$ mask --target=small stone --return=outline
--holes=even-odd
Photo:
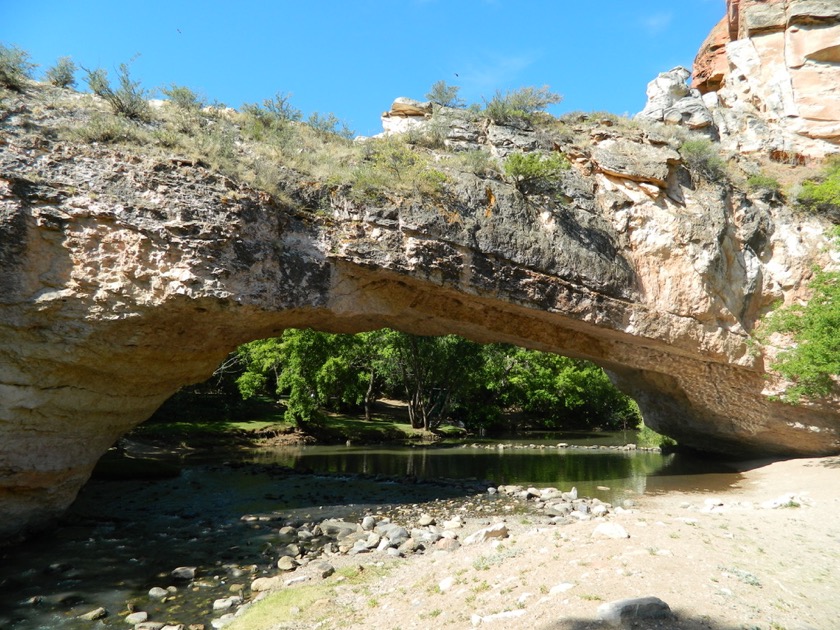
[[[335,569],[334,566],[326,562],[319,562],[312,565],[315,570],[319,576],[323,579],[325,579],[335,573]]]
[[[605,522],[598,525],[592,533],[592,537],[598,538],[619,539],[629,538],[630,536],[628,532],[620,525],[616,523],[611,523]]]
[[[92,621],[100,619],[107,617],[108,613],[106,609],[102,607],[100,607],[78,616],[78,618],[83,620]]]
[[[149,590],[148,594],[150,598],[157,599],[162,599],[169,594],[169,590],[159,587],[154,587]]]
[[[125,617],[125,622],[129,624],[139,624],[145,622],[148,618],[148,613],[143,611],[139,611],[130,614]]]
[[[459,549],[461,545],[459,541],[453,538],[443,537],[434,543],[434,546],[437,550],[450,552]]]
[[[364,531],[372,531],[376,524],[376,519],[372,516],[365,516],[362,521],[361,526]]]
[[[614,626],[619,626],[626,621],[641,619],[663,619],[672,617],[670,608],[667,603],[656,597],[644,597],[619,600],[602,604],[597,611],[598,618]]]
[[[435,524],[435,520],[432,516],[427,513],[423,513],[418,520],[418,526],[422,527],[426,527]]]
[[[455,577],[449,576],[439,582],[438,586],[439,592],[445,592],[452,588],[455,583]]]
[[[219,630],[225,627],[234,621],[235,615],[231,613],[223,615],[221,618],[211,620],[211,625],[215,630]]]

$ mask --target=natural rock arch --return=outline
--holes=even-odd
[[[93,145],[53,142],[46,151],[37,120],[12,129],[0,152],[0,494],[4,516],[0,537],[47,520],[69,506],[100,455],[122,434],[145,419],[180,386],[204,379],[237,344],[299,326],[348,333],[385,326],[422,334],[457,333],[481,342],[498,341],[590,359],[606,368],[620,387],[637,399],[649,425],[698,448],[747,454],[818,454],[838,452],[838,410],[830,407],[791,407],[772,401],[763,356],[748,345],[750,330],[776,299],[794,296],[826,241],[819,221],[794,219],[783,205],[723,186],[693,183],[676,152],[654,131],[598,132],[589,151],[579,153],[548,195],[524,196],[501,177],[453,173],[445,195],[385,193],[375,200],[359,200],[350,190],[288,174],[284,204],[216,173],[199,163]],[[488,126],[473,134],[499,153],[538,142],[533,130]]]

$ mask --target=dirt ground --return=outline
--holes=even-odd
[[[840,628],[840,457],[756,464],[744,471],[743,481],[722,495],[673,493],[639,498],[629,513],[608,515],[607,520],[624,526],[630,538],[606,539],[592,537],[597,520],[558,525],[542,524],[539,518],[521,515],[507,517],[510,536],[502,541],[463,546],[453,552],[438,552],[396,561],[371,554],[343,560],[371,566],[382,562],[381,576],[358,585],[337,583],[328,599],[292,613],[295,619],[278,620],[277,628],[468,628],[476,626],[576,630],[601,627],[596,611],[601,604],[619,599],[652,596],[665,600],[675,615],[672,620],[639,622],[627,627],[731,630],[745,628],[800,630]],[[458,536],[462,538],[487,522],[469,520]]]

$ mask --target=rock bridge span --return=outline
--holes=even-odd
[[[43,524],[70,504],[100,455],[121,435],[141,422],[182,385],[203,380],[240,342],[277,335],[287,327],[311,327],[332,332],[355,332],[386,326],[420,334],[457,333],[480,342],[505,342],[591,360],[606,368],[618,386],[637,400],[648,424],[685,444],[708,450],[753,455],[811,455],[838,452],[838,410],[830,407],[790,407],[772,400],[763,356],[747,343],[754,324],[775,300],[795,297],[825,242],[821,224],[793,217],[785,206],[726,187],[693,184],[676,151],[652,135],[605,136],[559,177],[552,194],[525,196],[501,177],[451,172],[445,195],[385,193],[375,199],[361,199],[347,188],[309,181],[290,172],[284,204],[187,160],[147,156],[103,146],[56,142],[49,146],[29,126],[0,145],[0,507],[0,537]]]

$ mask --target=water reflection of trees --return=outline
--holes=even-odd
[[[271,462],[296,469],[339,474],[358,474],[417,477],[423,479],[470,479],[489,480],[498,484],[530,484],[563,486],[585,482],[615,484],[641,492],[645,490],[645,479],[664,467],[673,456],[625,451],[611,451],[583,452],[548,450],[494,450],[463,448],[429,449],[358,449],[335,447],[287,449],[275,452]]]

